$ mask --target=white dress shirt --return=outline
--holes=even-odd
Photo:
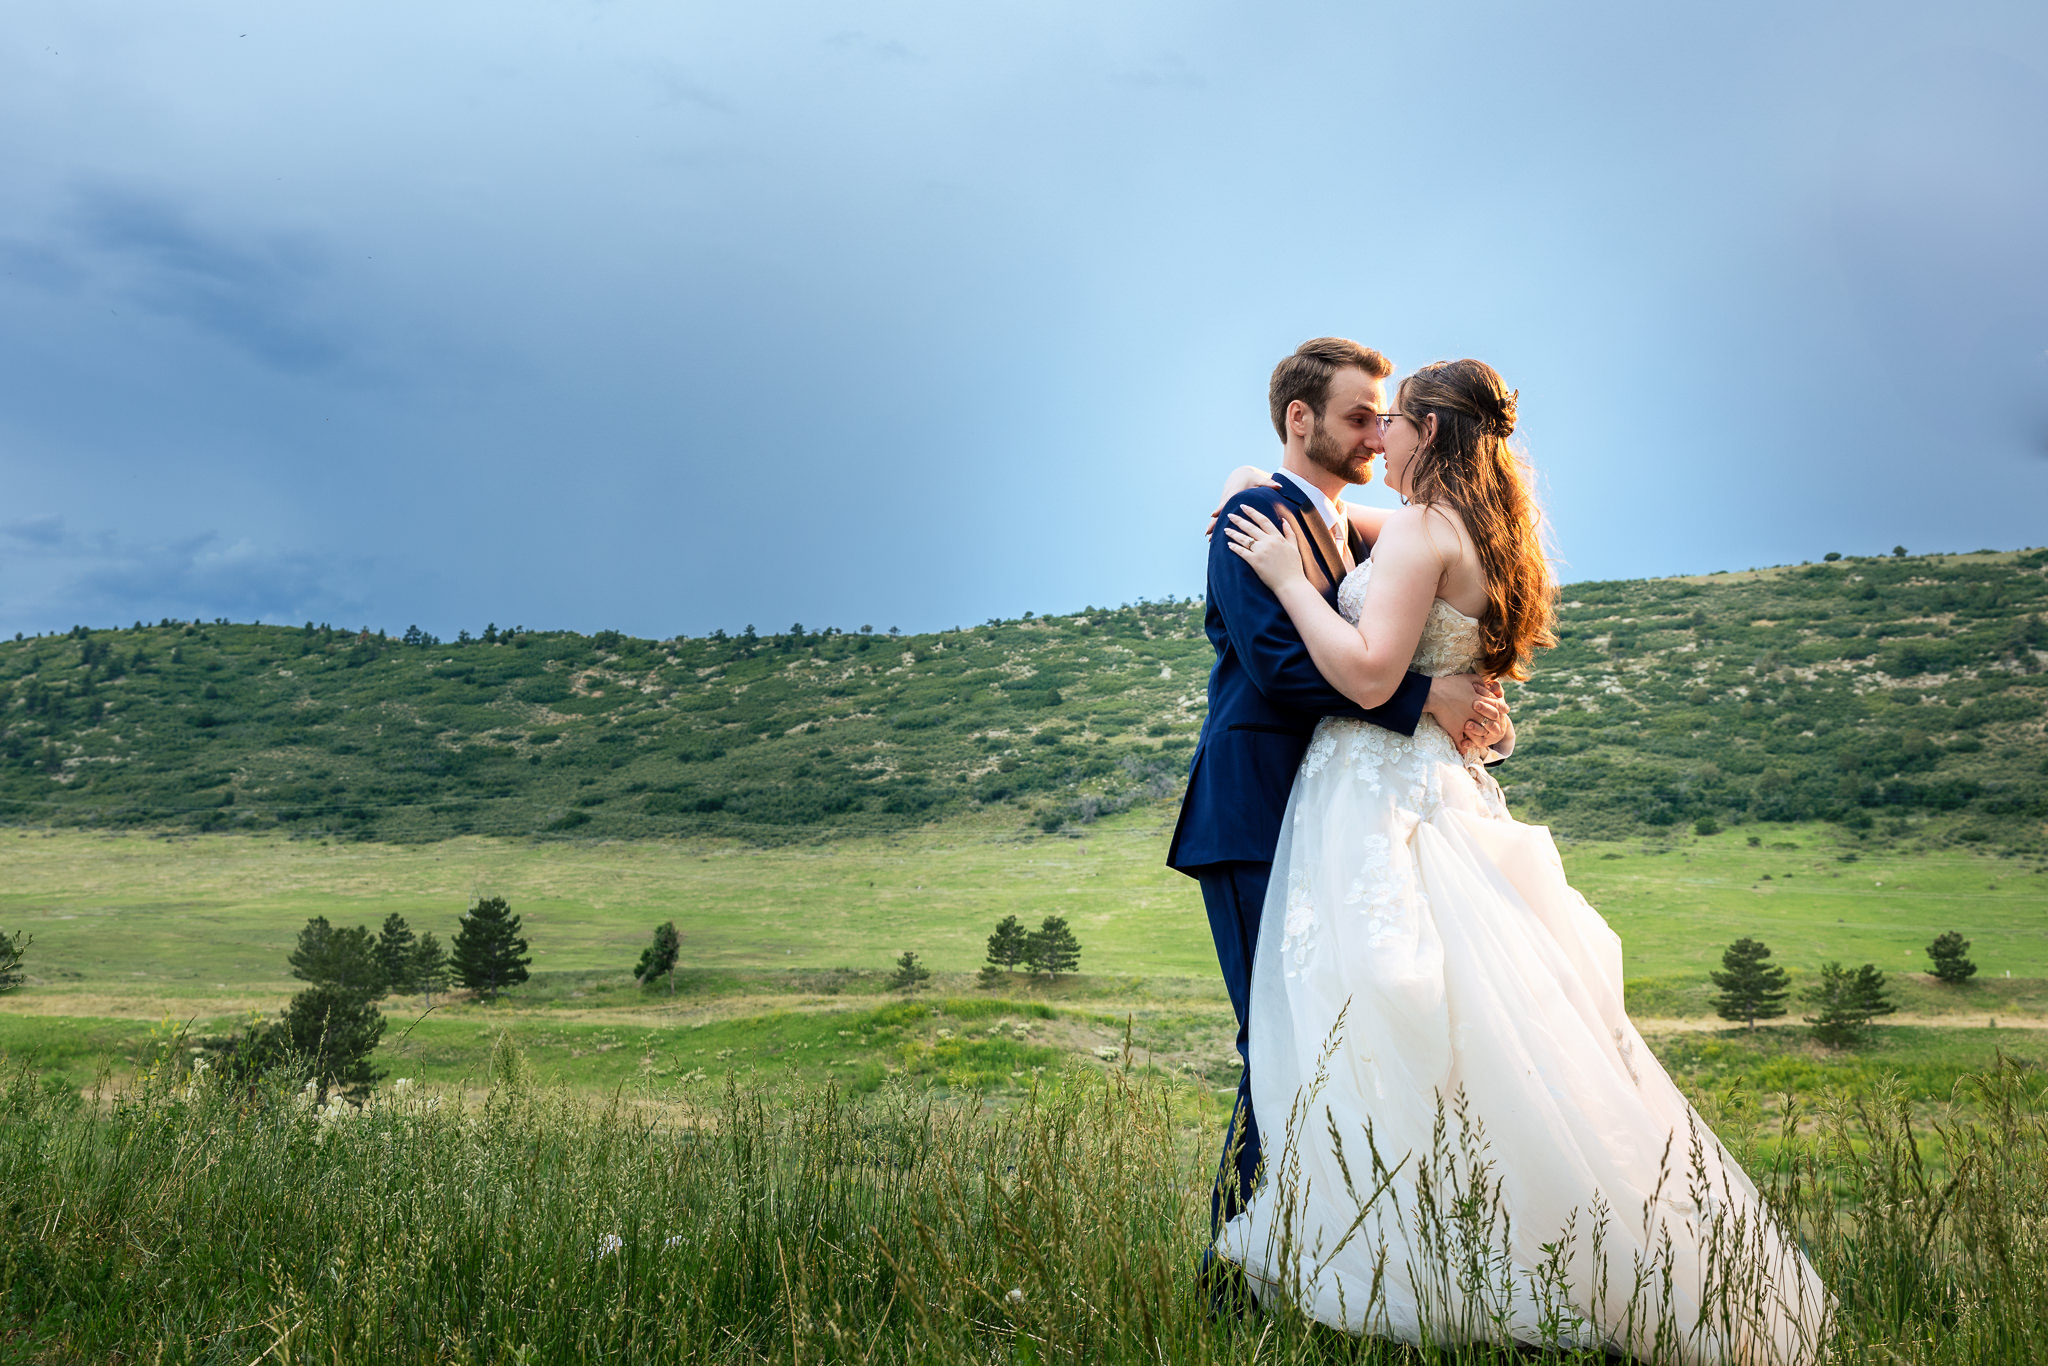
[[[1349,532],[1340,534],[1336,528],[1347,518],[1342,505],[1331,500],[1319,489],[1302,477],[1284,468],[1277,471],[1278,476],[1289,480],[1309,496],[1326,526],[1341,544]]]

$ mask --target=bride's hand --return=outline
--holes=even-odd
[[[1495,695],[1476,699],[1474,706],[1474,719],[1467,723],[1458,744],[1461,753],[1470,756],[1478,752],[1492,748],[1508,738],[1512,732],[1506,703],[1498,696],[1498,684],[1494,684]]]
[[[1284,523],[1278,527],[1256,508],[1248,507],[1232,514],[1225,533],[1233,551],[1250,565],[1266,585],[1276,593],[1290,581],[1306,579],[1291,526]]]
[[[1227,476],[1219,502],[1209,515],[1205,533],[1205,539],[1214,533],[1217,520],[1223,508],[1232,496],[1247,489],[1258,487],[1279,488],[1277,476],[1256,466],[1244,465],[1235,469]]]

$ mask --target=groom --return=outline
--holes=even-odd
[[[1252,960],[1285,803],[1314,726],[1325,715],[1363,719],[1407,736],[1428,713],[1451,735],[1492,741],[1506,735],[1498,686],[1473,674],[1434,679],[1411,672],[1384,706],[1363,710],[1323,680],[1285,609],[1221,535],[1210,538],[1205,629],[1217,655],[1209,682],[1208,709],[1167,863],[1199,880],[1227,989],[1238,1021],[1236,1048],[1246,1064],[1212,1197],[1212,1232],[1244,1205],[1260,1159],[1259,1134],[1250,1099],[1247,1028]],[[1292,520],[1307,576],[1334,606],[1338,583],[1371,548],[1353,536],[1339,499],[1344,486],[1367,482],[1380,441],[1390,363],[1381,353],[1343,338],[1306,341],[1275,368],[1268,388],[1272,421],[1286,448],[1275,488],[1259,487],[1234,495],[1219,514],[1219,525],[1240,507],[1253,506],[1277,523]]]

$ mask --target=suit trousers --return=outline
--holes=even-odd
[[[1252,961],[1258,939],[1261,914],[1272,869],[1271,862],[1232,862],[1204,866],[1193,871],[1200,884],[1224,982],[1237,1020],[1236,1047],[1243,1065],[1234,1107],[1212,1196],[1212,1233],[1243,1207],[1250,1195],[1261,1158],[1260,1139],[1251,1099],[1248,1050],[1248,1027]]]

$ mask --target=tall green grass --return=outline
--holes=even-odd
[[[1206,1234],[1211,1139],[1190,1123],[1177,1092],[1122,1071],[1058,1076],[1017,1104],[995,1109],[892,1088],[855,1106],[828,1087],[781,1105],[732,1085],[597,1102],[538,1085],[518,1053],[504,1050],[488,1093],[466,1096],[395,1087],[364,1110],[315,1106],[289,1091],[234,1089],[163,1064],[86,1099],[15,1066],[0,1096],[0,1304],[24,1359],[192,1362],[1303,1362],[1449,1360],[1451,1354],[1354,1341],[1309,1324],[1277,1304],[1244,1319],[1214,1319],[1192,1273]],[[1719,1122],[1840,1300],[1835,1358],[1908,1362],[2040,1362],[2048,1348],[2048,1102],[2040,1075],[2004,1064],[1965,1083],[1928,1127],[1896,1090],[1807,1110],[1731,1103]],[[1456,1360],[1514,1359],[1482,1348]]]

